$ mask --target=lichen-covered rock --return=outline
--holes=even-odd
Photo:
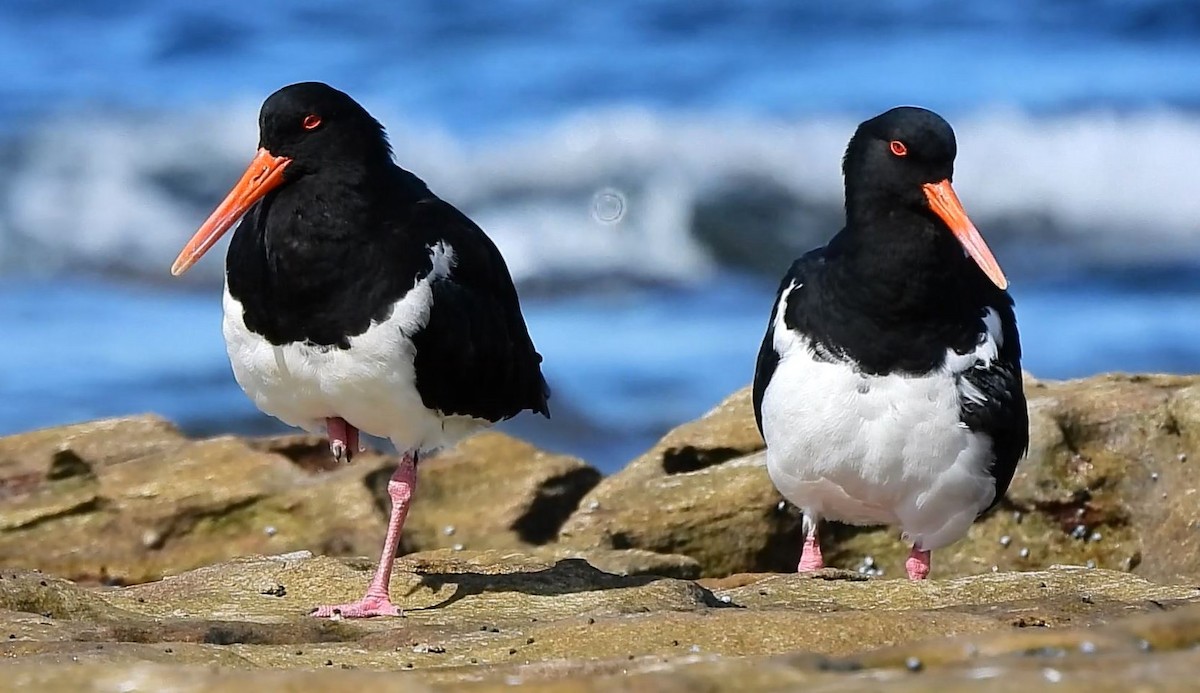
[[[329,555],[376,556],[381,543],[388,506],[383,488],[396,460],[376,453],[359,454],[350,466],[334,463],[323,438],[303,435],[250,440],[227,437],[190,441],[168,424],[152,416],[70,425],[0,439],[0,565],[42,570],[71,579],[120,584],[137,583],[242,555],[308,550]],[[460,544],[478,548],[533,546],[553,538],[564,519],[599,478],[597,471],[574,458],[548,454],[507,436],[485,433],[419,465],[420,483],[403,548],[408,551]]]
[[[460,547],[476,549],[527,547],[547,543],[555,538],[561,525],[577,506],[580,499],[600,481],[600,473],[577,458],[544,452],[527,443],[500,433],[486,432],[465,440],[454,448],[419,463],[419,482],[402,540],[405,551]],[[387,507],[386,483],[391,469],[373,475],[370,480],[380,507]]]
[[[582,500],[579,508],[563,527],[558,540],[567,545],[582,547],[634,548],[690,556],[698,561],[705,575],[720,575],[749,570],[794,570],[800,548],[793,538],[799,530],[799,516],[788,508],[766,474],[763,442],[753,419],[749,390],[741,390],[698,420],[683,425],[668,433],[659,443],[619,472],[607,478]]]
[[[1032,442],[1004,501],[961,541],[934,554],[934,576],[970,575],[996,570],[1035,569],[1061,563],[1129,570],[1159,580],[1191,580],[1200,574],[1200,377],[1109,375],[1067,382],[1039,382],[1027,377]],[[633,548],[688,555],[698,560],[705,575],[717,576],[746,571],[793,570],[802,539],[795,509],[776,509],[779,498],[766,475],[747,388],[735,394],[707,416],[671,432],[649,452],[597,486],[563,527],[561,541],[575,546]],[[838,568],[882,570],[885,575],[899,575],[908,550],[894,529],[849,527],[827,522],[822,528],[825,562]]]
[[[617,575],[595,567],[598,562],[618,560],[614,553],[563,558],[516,551],[442,551],[408,555],[398,561],[391,591],[406,617],[332,622],[306,616],[310,606],[357,596],[371,576],[368,562],[296,554],[250,557],[193,570],[153,583],[121,588],[89,588],[31,572],[4,572],[0,581],[0,690],[241,690],[249,686],[300,691],[376,686],[381,690],[481,690],[520,681],[543,690],[782,690],[904,682],[914,665],[926,683],[953,682],[955,690],[975,690],[964,666],[1011,672],[1017,678],[1051,665],[1082,679],[1088,671],[1079,657],[1124,683],[1131,682],[1130,668],[1179,674],[1179,657],[1200,640],[1200,590],[1189,586],[1160,586],[1123,572],[1069,568],[928,581],[882,580],[831,571],[812,576],[763,574],[697,582],[649,575]]]

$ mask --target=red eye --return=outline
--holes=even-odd
[[[314,114],[310,114],[305,117],[301,125],[307,130],[312,130],[318,127],[322,122],[320,117]]]
[[[908,154],[907,148],[900,140],[894,140],[890,142],[890,150],[895,156],[902,157]]]

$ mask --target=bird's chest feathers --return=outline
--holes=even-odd
[[[320,344],[305,340],[276,341],[248,326],[244,303],[225,290],[223,330],[230,360],[237,381],[261,409],[291,424],[308,428],[310,420],[339,415],[371,433],[370,423],[375,417],[405,409],[421,399],[416,390],[413,336],[427,325],[433,305],[433,283],[449,276],[453,262],[453,248],[441,242],[430,248],[431,268],[377,320],[372,320],[364,331],[348,336],[334,344]]]
[[[763,429],[773,473],[794,480],[829,479],[865,498],[878,496],[876,489],[888,486],[893,489],[915,488],[961,465],[973,476],[986,467],[990,444],[965,426],[961,418],[964,399],[980,396],[964,376],[970,369],[989,366],[1002,343],[999,318],[990,308],[983,322],[985,328],[976,347],[966,354],[947,349],[939,366],[925,372],[864,373],[852,361],[829,356],[816,349],[804,334],[788,328],[779,314],[790,292],[786,292],[775,317],[774,347],[780,359],[762,402]]]

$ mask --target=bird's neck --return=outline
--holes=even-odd
[[[841,252],[845,259],[841,266],[847,284],[854,287],[864,310],[872,306],[895,315],[919,315],[947,302],[948,298],[960,294],[971,278],[969,263],[960,244],[932,213],[895,205],[864,205],[847,208],[847,225],[840,240]]]

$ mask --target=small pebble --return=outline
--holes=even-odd
[[[599,509],[600,505],[599,501],[593,500],[588,505],[588,510],[595,510]]]
[[[1081,540],[1087,538],[1088,528],[1084,525],[1079,523],[1073,530],[1071,535],[1073,538]]]
[[[1178,461],[1182,463],[1186,462],[1188,458],[1187,454],[1185,453],[1180,453],[1178,456]]]
[[[500,629],[497,627],[492,626],[489,630],[490,632],[495,633],[499,633]]]
[[[514,648],[510,648],[508,652],[510,654],[508,655],[513,655],[517,653],[517,650]]]
[[[1043,676],[1047,682],[1054,683],[1062,682],[1063,674],[1059,670],[1051,668],[1045,668],[1043,671]]]
[[[333,664],[332,660],[327,659],[324,664],[326,666],[333,666]]]
[[[998,567],[997,565],[993,565],[992,567],[991,565],[991,571],[995,573],[996,572],[998,572]]]
[[[171,648],[165,648],[164,651],[165,653],[169,654],[173,653],[173,649]]]
[[[1022,558],[1026,558],[1030,556],[1030,551],[1027,547],[1023,547],[1019,552],[1019,556]]]
[[[782,512],[786,510],[786,501],[780,501],[778,503],[776,508],[778,512]]]
[[[17,635],[15,633],[8,635],[9,639],[16,639],[17,637]]]
[[[914,672],[920,672],[923,668],[923,664],[920,659],[914,656],[910,656],[905,660],[905,665],[908,670]]]
[[[722,603],[729,604],[732,600],[731,596],[727,595],[723,595],[719,597],[719,599]]]
[[[689,651],[693,653],[698,653],[702,650],[698,644],[694,644],[690,646]]]
[[[415,653],[429,653],[438,654],[445,653],[445,648],[440,645],[419,644],[412,647],[412,651]]]
[[[672,643],[672,645],[677,647],[680,644],[678,640],[673,640]]]
[[[1079,649],[1081,653],[1086,654],[1094,654],[1097,649],[1096,645],[1090,641],[1085,641],[1080,644]]]
[[[1011,537],[1007,535],[1000,536],[999,543],[1004,547],[1008,547],[1011,543]]]
[[[478,659],[475,657],[471,657],[468,661],[472,664],[476,664],[478,663]]]
[[[535,640],[533,637],[528,637],[526,641],[526,644],[534,644]]]
[[[1159,477],[1159,473],[1155,472],[1151,474],[1151,480],[1154,481],[1158,481]]]
[[[1080,598],[1082,602],[1088,604],[1093,604],[1094,602],[1092,596],[1088,595],[1084,595]]]
[[[268,526],[264,528],[265,534],[269,537],[274,537],[277,533],[277,529],[273,526]]]
[[[414,667],[413,663],[409,662],[404,664],[404,668],[408,669],[412,669]]]
[[[303,651],[301,650],[296,650],[294,654],[297,655],[303,655]]]
[[[1092,569],[1096,568],[1096,563],[1094,560],[1090,559],[1086,561],[1086,567]]]
[[[1014,511],[1012,516],[1014,522],[1019,524],[1021,522],[1023,515],[1021,511]]]
[[[1138,641],[1138,647],[1140,651],[1147,652],[1153,648],[1151,644],[1148,640],[1142,639]]]
[[[456,528],[452,525],[448,525],[443,528],[443,534],[446,536],[451,536],[455,534]]]
[[[1085,509],[1081,507],[1077,509],[1075,514],[1077,518],[1082,518],[1085,514],[1086,513]]]
[[[595,619],[591,617],[589,617],[587,621],[588,625],[592,625],[595,623]]]
[[[456,543],[451,547],[455,551],[461,551],[464,549],[464,545],[460,543]]]
[[[1101,532],[1093,532],[1088,539],[1093,542],[1097,542],[1101,541],[1102,537]]]
[[[488,626],[484,625],[482,627],[481,625],[479,630],[482,632],[487,632],[489,628]]]

